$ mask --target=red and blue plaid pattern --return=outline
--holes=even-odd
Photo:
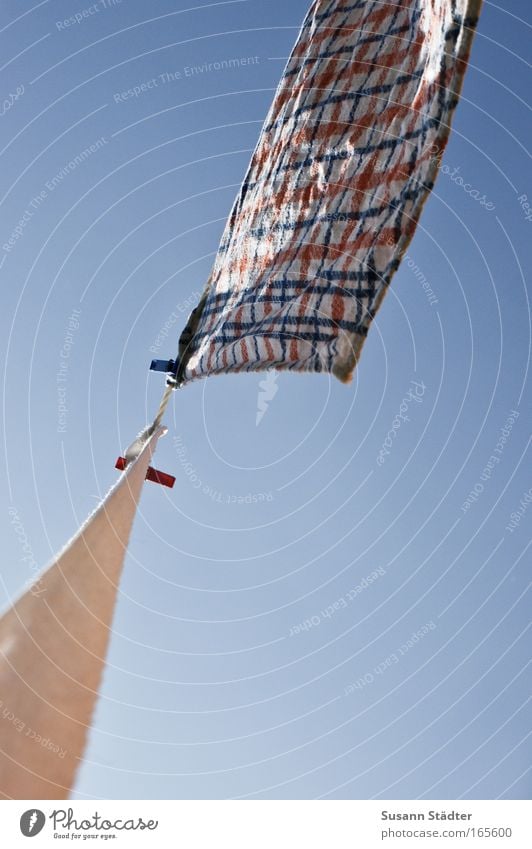
[[[179,383],[212,374],[267,369],[331,372],[344,381],[349,380],[371,323],[415,229],[425,199],[432,189],[463,78],[482,0],[358,0],[314,0],[285,71],[241,189],[231,212],[202,301],[190,318],[180,340]]]

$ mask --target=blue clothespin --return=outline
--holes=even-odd
[[[178,368],[178,362],[172,359],[168,360],[152,360],[150,367],[150,370],[167,374],[167,386],[176,386],[176,380]]]
[[[156,371],[158,372],[175,374],[176,369],[176,365],[175,361],[170,359],[171,360],[152,360],[150,367],[150,370]]]

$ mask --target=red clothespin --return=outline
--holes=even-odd
[[[171,488],[174,486],[176,479],[175,477],[157,470],[150,466],[147,470],[146,479],[164,486]],[[123,457],[119,457],[116,462],[115,468],[121,471],[124,471],[128,465],[127,459]]]

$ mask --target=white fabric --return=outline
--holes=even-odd
[[[147,469],[158,439],[163,432],[160,427],[146,443],[137,460],[129,466],[100,505],[40,578],[0,620],[0,794],[3,798],[26,799],[68,799],[85,746],[104,666],[123,561]]]

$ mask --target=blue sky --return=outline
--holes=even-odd
[[[531,21],[525,0],[515,0],[506,8],[486,2],[444,166],[411,246],[371,332],[351,387],[323,375],[280,375],[261,388],[262,375],[222,376],[191,385],[175,396],[156,464],[179,479],[173,492],[147,483],[124,572],[102,695],[76,791],[77,798],[530,798],[529,616],[530,432],[530,313],[525,278],[532,236],[532,190],[527,149],[530,132],[526,54]],[[115,479],[114,460],[156,410],[164,381],[148,371],[150,359],[175,355],[178,334],[210,271],[225,221],[307,6],[307,0],[246,0],[204,4],[99,0],[97,4],[5,1],[0,22],[3,56],[1,251],[4,442],[2,478],[3,564],[0,588],[3,607],[71,535]],[[8,510],[16,510],[30,549],[22,552]],[[258,425],[260,395],[272,396]]]

